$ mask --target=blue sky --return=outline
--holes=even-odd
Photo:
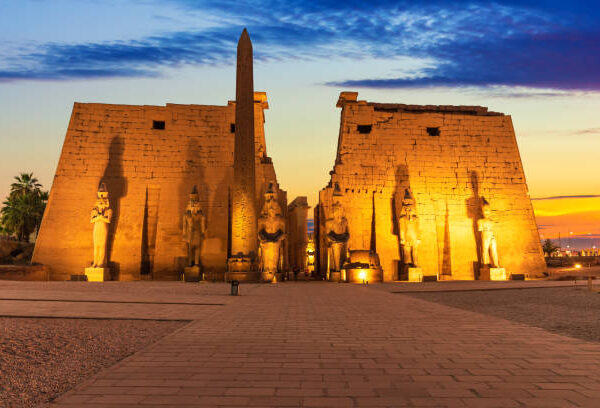
[[[368,1],[239,1],[143,0],[130,2],[74,0],[24,0],[4,3],[2,22],[4,63],[0,67],[0,81],[41,79],[56,80],[161,76],[165,67],[201,66],[230,63],[233,56],[235,39],[241,28],[247,25],[257,46],[257,60],[267,61],[349,57],[353,59],[411,57],[415,65],[410,72],[390,72],[384,77],[341,77],[330,85],[375,88],[393,88],[435,86],[484,86],[497,85],[592,91],[600,90],[600,47],[599,6],[585,6],[583,2],[525,1],[521,2],[461,1]]]
[[[0,165],[0,197],[5,195],[12,176],[20,171],[34,171],[49,188],[73,102],[100,102],[142,104],[186,103],[223,104],[233,98],[235,45],[242,28],[247,26],[255,46],[255,89],[267,91],[271,105],[266,124],[268,152],[273,157],[282,187],[290,190],[290,198],[305,194],[314,205],[318,189],[325,184],[334,160],[339,121],[335,103],[340,90],[359,90],[359,98],[382,102],[483,105],[512,115],[532,196],[589,195],[600,192],[598,153],[600,146],[600,3],[587,1],[332,1],[231,1],[155,0],[0,0],[0,138],[3,150]]]

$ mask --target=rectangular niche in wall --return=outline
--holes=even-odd
[[[361,134],[368,134],[370,133],[372,129],[372,125],[357,125],[357,131]]]
[[[165,128],[165,121],[157,121],[155,120],[154,119],[152,128],[155,129],[160,130],[164,130]]]
[[[431,136],[440,136],[440,129],[437,127],[427,127],[427,133]]]

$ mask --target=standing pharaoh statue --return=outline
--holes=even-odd
[[[258,219],[259,259],[259,266],[263,280],[268,281],[272,281],[277,273],[282,262],[283,253],[281,249],[283,241],[285,237],[286,226],[282,211],[280,206],[276,199],[276,194],[273,189],[273,185],[271,182],[264,196],[265,201],[260,215]]]
[[[496,239],[493,229],[493,222],[490,218],[491,211],[489,202],[484,198],[482,196],[482,211],[483,217],[477,221],[478,230],[481,234],[481,248],[482,252],[481,257],[481,261],[483,266],[489,265],[493,268],[498,268],[498,259]]]
[[[342,193],[338,184],[336,182],[333,194],[333,204],[331,210],[331,216],[326,220],[327,240],[329,244],[329,272],[340,272],[347,257],[348,247],[347,245],[350,237],[348,225],[341,202]]]
[[[197,189],[195,185],[189,197],[189,201],[183,217],[183,241],[187,244],[188,252],[187,264],[189,267],[194,266],[200,266],[200,260],[202,245],[206,229],[206,224],[205,217],[201,208]]]
[[[102,183],[99,188],[97,194],[97,200],[94,207],[91,212],[91,217],[90,221],[93,225],[93,239],[94,257],[92,265],[93,268],[104,268],[106,261],[106,251],[108,236],[109,225],[112,218],[112,212],[108,197],[108,192],[104,183]]]
[[[415,267],[418,265],[417,260],[417,252],[420,241],[419,236],[419,222],[416,210],[416,206],[414,197],[409,189],[405,189],[404,196],[400,204],[400,208],[397,207],[396,212],[398,215],[398,222],[400,237],[400,243],[402,250],[402,260],[404,264],[411,267]]]

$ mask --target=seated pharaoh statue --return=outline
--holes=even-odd
[[[206,230],[206,224],[205,217],[201,208],[197,189],[195,185],[189,197],[189,201],[183,217],[183,240],[187,245],[188,253],[187,266],[200,266],[202,245]]]
[[[282,244],[285,237],[286,226],[280,205],[277,201],[275,191],[271,182],[264,196],[265,201],[260,215],[258,219],[259,259],[259,265],[262,281],[273,281],[275,274],[279,271],[282,266],[283,253],[282,250]]]
[[[348,249],[347,244],[350,236],[347,222],[341,202],[342,194],[338,183],[336,183],[333,194],[333,202],[330,215],[326,221],[327,239],[329,246],[329,272],[337,272],[341,271],[347,257]]]

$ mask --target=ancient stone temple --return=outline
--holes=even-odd
[[[352,254],[369,254],[364,268],[381,269],[384,282],[407,278],[408,271],[421,274],[423,279],[482,279],[489,258],[487,251],[497,251],[497,265],[491,265],[492,269],[502,267],[508,277],[540,275],[546,268],[514,132],[511,117],[479,106],[423,106],[376,103],[357,100],[357,92],[342,92],[337,104],[342,110],[337,153],[329,185],[319,192],[319,203],[315,210],[315,224],[319,274],[326,276],[331,268],[331,233],[327,227],[334,217],[334,208],[339,202],[347,222],[349,235],[347,255],[352,262]],[[488,237],[492,230],[494,240],[491,250]]]
[[[239,99],[224,106],[168,104],[164,106],[140,106],[75,102],[32,261],[50,266],[52,279],[61,280],[83,273],[84,267],[91,265],[94,252],[89,212],[93,205],[100,185],[105,183],[113,216],[108,228],[106,263],[114,280],[159,279],[178,279],[188,262],[188,244],[182,235],[183,218],[193,186],[197,186],[199,205],[205,217],[206,229],[203,235],[200,262],[206,279],[223,279],[231,252],[249,253],[257,249],[256,209],[262,207],[264,194],[270,183],[274,186],[281,209],[287,210],[286,192],[279,189],[272,161],[267,155],[264,128],[265,110],[269,108],[265,92],[253,92],[252,83],[235,96]],[[239,221],[235,215],[240,201],[232,198],[244,194],[244,220],[243,232],[236,226]],[[234,153],[239,143],[244,143],[240,148],[245,152],[238,167],[234,166]],[[245,31],[239,42],[250,41]],[[244,177],[240,185],[234,174]],[[237,107],[243,103],[242,113]],[[248,65],[248,54],[243,62]]]

